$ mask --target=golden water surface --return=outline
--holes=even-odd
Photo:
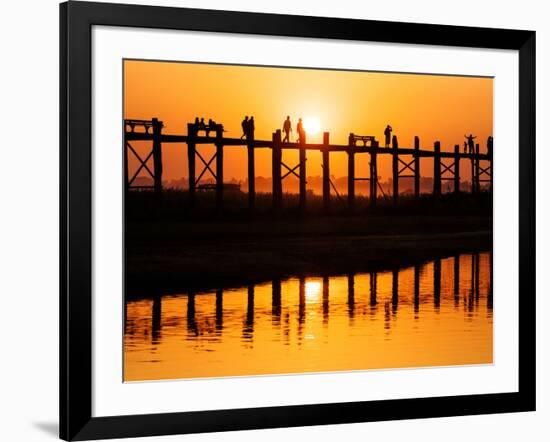
[[[453,257],[395,271],[324,277],[291,278],[238,288],[160,296],[126,303],[124,354],[124,380],[128,381],[335,371],[493,363],[493,325],[491,271],[491,258],[489,252]]]

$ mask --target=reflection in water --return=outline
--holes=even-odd
[[[240,288],[162,296],[144,300],[128,301],[125,306],[125,381],[138,380],[286,373],[488,363],[492,362],[493,328],[492,253],[478,253],[458,256],[388,272],[350,274],[342,276],[304,277],[279,280]]]

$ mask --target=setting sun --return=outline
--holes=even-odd
[[[311,135],[315,135],[319,133],[321,128],[321,125],[319,119],[315,117],[308,117],[304,119],[304,128],[307,134]]]

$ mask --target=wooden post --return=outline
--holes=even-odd
[[[475,148],[475,186],[476,192],[480,192],[480,165],[479,167],[480,162],[479,158],[480,148],[479,143],[476,143]]]
[[[154,171],[154,187],[155,195],[159,198],[161,194],[162,190],[162,175],[163,171],[162,162],[161,135],[162,123],[156,118],[152,118],[153,136],[153,149]]]
[[[255,207],[255,158],[254,139],[254,135],[253,131],[249,131],[246,136],[247,143],[248,165],[248,205],[250,210],[253,211]]]
[[[474,154],[475,153],[471,152],[468,154],[470,155],[471,167],[471,192],[472,194],[476,193],[475,180],[476,182],[475,175],[475,163]]]
[[[435,197],[441,196],[441,165],[440,146],[440,142],[436,141],[434,144],[434,155],[433,159],[434,165],[434,184],[433,193]]]
[[[371,207],[376,207],[377,197],[378,176],[377,173],[377,155],[378,145],[374,145],[370,153],[370,187],[369,191],[370,203]]]
[[[354,134],[350,133],[348,140],[348,203],[348,207],[350,211],[353,211],[355,206],[355,169]]]
[[[223,163],[223,128],[221,125],[217,125],[216,128],[216,207],[218,211],[222,209],[223,205],[223,188],[224,184]]]
[[[414,151],[415,149],[414,158],[414,193],[415,199],[419,200],[420,192],[420,153],[419,155],[420,148],[420,144],[419,137],[415,135],[414,142]]]
[[[189,203],[190,207],[193,207],[195,202],[196,176],[195,175],[195,161],[196,157],[195,152],[196,146],[195,141],[197,130],[194,124],[191,123],[187,125],[188,127],[188,139],[187,143],[188,147],[188,166],[189,196]]]
[[[492,136],[488,138],[487,147],[487,152],[489,164],[490,177],[488,178],[490,179],[489,186],[489,191],[492,192],[493,188],[493,138]]]
[[[124,180],[125,186],[125,192],[128,192],[129,188],[129,177],[128,150],[129,150],[128,146],[128,142],[126,138],[126,125],[125,123],[124,140],[124,164],[125,182]]]
[[[277,211],[281,209],[282,195],[281,164],[282,157],[281,142],[281,131],[277,130],[274,134],[273,132],[272,141],[273,144],[272,149],[272,190],[273,208]]]
[[[399,172],[398,149],[398,141],[395,135],[392,138],[392,169],[393,191],[393,204],[396,205],[398,201],[399,187]]]
[[[323,171],[322,186],[323,198],[323,202],[324,210],[328,212],[330,205],[330,172],[329,139],[329,133],[324,131],[323,138],[323,149],[322,153]]]
[[[301,140],[299,148],[299,207],[302,214],[305,212],[306,202],[306,152],[305,143],[306,145],[305,137],[301,137]]]
[[[460,156],[459,149],[460,149],[459,145],[455,145],[454,150],[454,190],[455,194],[460,192]]]

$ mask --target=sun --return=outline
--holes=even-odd
[[[315,135],[319,133],[321,128],[320,120],[318,118],[314,117],[305,117],[303,125],[305,130],[307,134],[311,135]]]

